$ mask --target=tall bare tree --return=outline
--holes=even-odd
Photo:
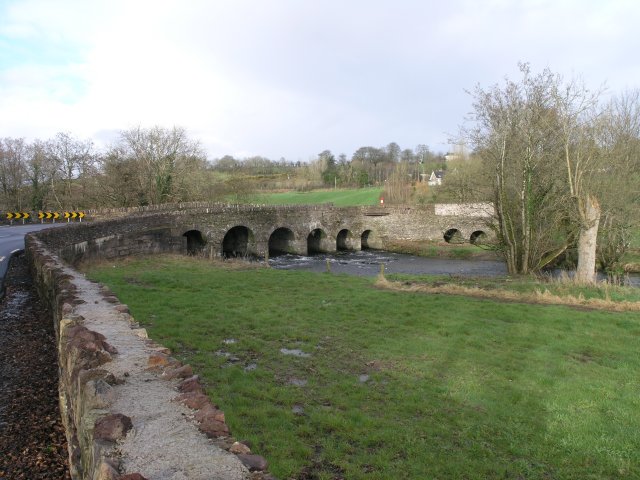
[[[190,189],[189,184],[190,174],[204,168],[206,160],[205,156],[198,142],[189,138],[184,128],[176,127],[169,129],[157,126],[147,129],[139,127],[121,132],[119,142],[110,153],[112,160],[121,162],[125,159],[134,163],[136,168],[128,168],[128,172],[135,172],[138,185],[138,189],[142,196],[138,201],[142,204],[158,204],[170,201],[180,201],[189,196]]]
[[[40,140],[36,140],[28,146],[26,164],[26,169],[28,181],[30,188],[30,205],[33,210],[41,210],[45,209],[46,201],[51,183],[51,175],[55,176],[55,166],[51,163],[52,159],[48,154],[48,148],[46,143]]]
[[[603,152],[596,143],[596,128],[601,91],[590,92],[582,83],[575,80],[565,84],[556,74],[552,94],[553,106],[559,120],[560,134],[563,150],[563,157],[570,200],[574,208],[573,220],[577,223],[578,237],[577,241],[578,261],[575,279],[580,283],[594,283],[596,279],[596,255],[598,232],[602,208],[597,193],[598,185],[594,184],[602,167]]]
[[[58,177],[52,175],[51,179],[52,191],[59,208],[76,208],[78,205],[78,197],[73,193],[74,182],[82,173],[86,173],[93,161],[94,157],[92,153],[93,145],[91,141],[77,139],[71,133],[65,132],[59,132],[49,143],[49,152],[53,164],[57,171]],[[62,185],[62,191],[60,196],[56,188],[56,178],[60,178]]]
[[[632,233],[640,224],[640,90],[630,90],[615,96],[608,102],[599,118],[596,132],[599,146],[603,153],[603,160],[591,185],[596,188],[603,205],[598,233],[598,262],[611,277],[619,276],[622,272],[621,260],[630,245]]]
[[[25,166],[25,162],[27,155],[27,144],[23,138],[5,138],[0,141],[0,188],[6,208],[19,210],[23,208],[23,189],[26,175]]]
[[[485,166],[486,172],[491,172],[490,183],[496,213],[492,226],[498,238],[510,273],[528,273],[542,268],[566,250],[571,241],[570,235],[563,231],[567,222],[566,212],[561,208],[564,187],[557,159],[562,147],[558,132],[559,124],[553,101],[556,78],[548,69],[537,75],[531,75],[527,65],[521,65],[522,81],[516,82],[507,79],[504,86],[495,85],[487,90],[477,86],[474,92],[473,115],[474,125],[464,133]]]

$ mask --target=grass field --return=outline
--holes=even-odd
[[[189,258],[156,257],[93,266],[88,275],[109,285],[155,339],[172,349],[178,357],[192,364],[203,378],[212,400],[223,408],[234,436],[252,441],[254,451],[268,458],[273,475],[282,479],[589,479],[640,478],[640,351],[640,319],[638,315],[471,299],[466,297],[395,292],[374,288],[374,279],[265,269],[229,269]],[[303,356],[289,354],[299,350]]]
[[[313,204],[332,203],[338,206],[348,206],[377,205],[383,188],[373,187],[372,188],[352,189],[323,190],[306,192],[294,192],[274,193],[257,195],[251,198],[251,203],[268,204]]]

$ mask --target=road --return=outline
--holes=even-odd
[[[0,226],[0,298],[4,290],[4,280],[7,270],[10,258],[12,253],[18,250],[24,249],[24,238],[27,233],[34,231],[52,227],[53,226],[62,226],[66,224],[24,224],[26,225],[4,226]]]

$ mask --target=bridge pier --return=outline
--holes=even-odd
[[[331,236],[327,235],[325,231],[321,228],[314,228],[306,237],[306,255],[317,253],[334,253],[336,250],[336,240]]]
[[[338,251],[354,251],[361,250],[361,239],[360,235],[354,235],[350,230],[346,229],[341,229],[338,233],[336,237],[336,247]]]

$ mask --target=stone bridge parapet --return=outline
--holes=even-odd
[[[169,252],[202,252],[212,257],[222,257],[251,255],[261,257],[283,252],[304,255],[313,253],[368,248],[384,249],[389,242],[400,240],[421,241],[448,241],[455,237],[459,241],[473,242],[480,234],[489,235],[486,208],[457,206],[337,207],[330,205],[240,205],[192,203],[128,209],[114,209],[90,212],[92,218],[97,221],[70,225],[65,229],[41,232],[40,237],[66,261],[72,264],[94,257],[111,258],[130,255]]]

